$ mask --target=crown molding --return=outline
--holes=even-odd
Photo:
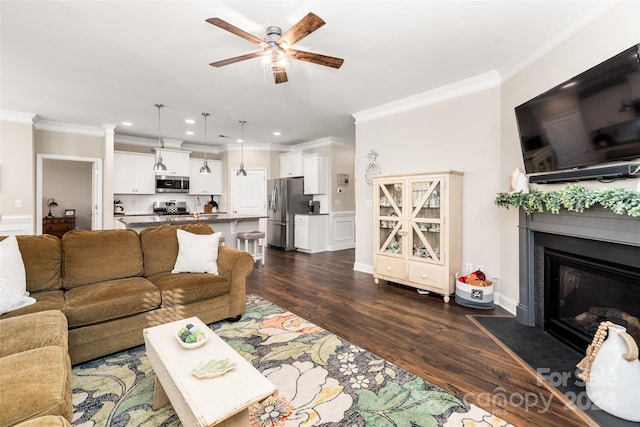
[[[130,145],[142,146],[146,147],[155,148],[158,146],[158,142],[157,138],[155,139],[116,134],[114,137],[114,143]]]
[[[33,125],[37,120],[37,114],[35,113],[26,112],[10,110],[2,109],[0,112],[0,121],[15,123]]]
[[[553,32],[549,37],[545,37],[537,44],[531,47],[524,55],[517,58],[511,63],[499,70],[503,83],[508,81],[549,53],[608,12],[624,2],[620,0],[618,1],[609,1],[596,4],[596,7],[590,7],[579,11],[573,16],[566,19]]]
[[[73,134],[93,136],[97,136],[101,137],[105,136],[105,127],[100,127],[81,125],[43,120],[39,120],[35,122],[34,126],[36,130],[40,130]]]
[[[316,148],[327,146],[340,146],[353,149],[354,145],[345,140],[338,138],[330,136],[298,144],[293,146],[289,146],[289,149],[286,151],[295,151],[307,149]]]
[[[443,86],[405,98],[352,114],[355,119],[356,124],[424,107],[460,97],[492,88],[500,86],[501,82],[500,74],[495,70],[482,74],[457,82]]]

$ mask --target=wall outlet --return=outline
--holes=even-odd
[[[473,272],[473,264],[471,263],[466,263],[465,268],[465,274],[469,274]]]

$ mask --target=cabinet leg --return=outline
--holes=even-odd
[[[379,279],[378,278],[374,278],[374,282],[377,286],[379,283]]]
[[[450,301],[450,297],[449,295],[445,295],[443,298],[445,303],[449,303]]]

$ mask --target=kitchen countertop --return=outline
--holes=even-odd
[[[243,221],[253,221],[267,217],[256,215],[216,214],[210,214],[202,214],[197,218],[192,215],[146,215],[126,216],[120,217],[117,219],[128,227],[135,227],[148,226],[163,225],[167,224],[180,225],[199,222],[208,223],[238,222]]]

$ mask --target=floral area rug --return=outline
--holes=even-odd
[[[255,295],[248,295],[247,310],[239,322],[220,322],[209,325],[211,329],[248,360],[278,388],[278,394],[250,408],[251,427],[288,427],[325,425],[338,426],[376,426],[421,427],[442,426],[481,427],[510,426],[506,422],[473,405],[467,403],[432,384]],[[129,350],[75,366],[72,375],[74,426],[181,426],[180,422],[170,403],[155,411],[151,409],[155,376],[146,357],[144,345]]]

